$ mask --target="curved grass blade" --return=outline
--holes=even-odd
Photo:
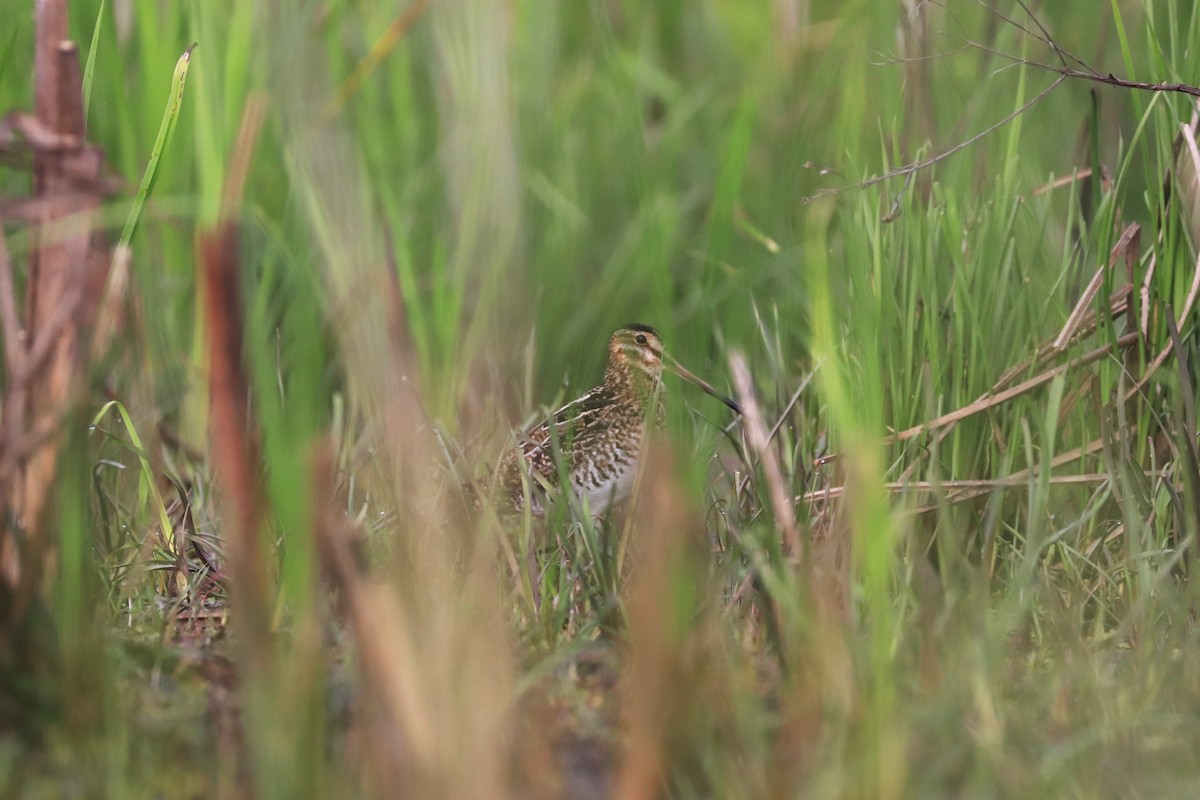
[[[179,115],[191,54],[198,45],[194,42],[180,57],[174,70],[168,102],[150,158],[119,241],[120,248],[128,246],[140,220],[146,200],[154,185],[161,156],[172,134]]]
[[[129,446],[135,453],[139,460],[141,472],[139,491],[140,499],[144,501],[147,493],[152,500],[166,541],[170,550],[175,552],[175,540],[174,531],[165,504],[154,480],[152,468],[141,440],[124,405],[120,401],[110,400],[102,406],[91,422],[92,428],[96,427],[109,410],[115,407],[129,435]]]

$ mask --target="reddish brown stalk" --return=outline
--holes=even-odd
[[[239,264],[237,238],[233,223],[225,222],[214,231],[203,235],[200,242],[200,263],[204,292],[204,309],[208,339],[211,453],[216,482],[228,504],[225,531],[228,553],[228,569],[233,581],[234,612],[248,656],[256,659],[266,654],[262,647],[270,630],[270,585],[266,559],[260,535],[262,504],[259,448],[248,409],[249,385],[243,366],[243,331],[238,279]]]
[[[264,646],[271,629],[272,579],[260,530],[264,506],[257,427],[249,412],[250,384],[245,372],[243,318],[239,284],[238,239],[234,219],[241,200],[264,114],[265,99],[253,94],[244,110],[222,198],[219,227],[202,235],[200,242],[200,267],[202,274],[205,322],[208,339],[211,452],[216,481],[231,510],[225,532],[228,549],[228,571],[233,581],[234,613],[247,649],[243,653],[262,667],[269,652]]]

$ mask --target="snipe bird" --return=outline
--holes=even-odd
[[[550,419],[519,437],[518,444],[502,458],[492,488],[501,504],[518,511],[526,504],[526,486],[531,513],[544,516],[548,502],[547,494],[559,488],[559,472],[554,455],[558,452],[572,492],[581,499],[586,498],[591,515],[601,514],[631,494],[648,427],[660,430],[666,425],[662,379],[664,367],[716,397],[740,414],[741,408],[665,354],[659,334],[649,325],[629,324],[613,333],[608,344],[608,360],[602,383],[555,412]]]

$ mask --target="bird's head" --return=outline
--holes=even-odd
[[[652,327],[640,324],[629,324],[615,331],[610,339],[608,349],[608,373],[619,371],[640,384],[644,382],[652,386],[661,380],[664,354],[662,343],[658,333]]]
[[[692,373],[664,352],[661,338],[654,328],[641,324],[629,324],[615,331],[609,341],[606,381],[615,384],[631,381],[643,394],[648,390],[653,391],[660,384],[664,367],[718,399],[737,413],[743,413],[739,405],[714,389],[711,385]]]

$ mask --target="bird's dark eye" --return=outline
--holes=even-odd
[[[645,345],[648,343],[646,335],[638,334],[635,338],[636,343],[640,345]]]

